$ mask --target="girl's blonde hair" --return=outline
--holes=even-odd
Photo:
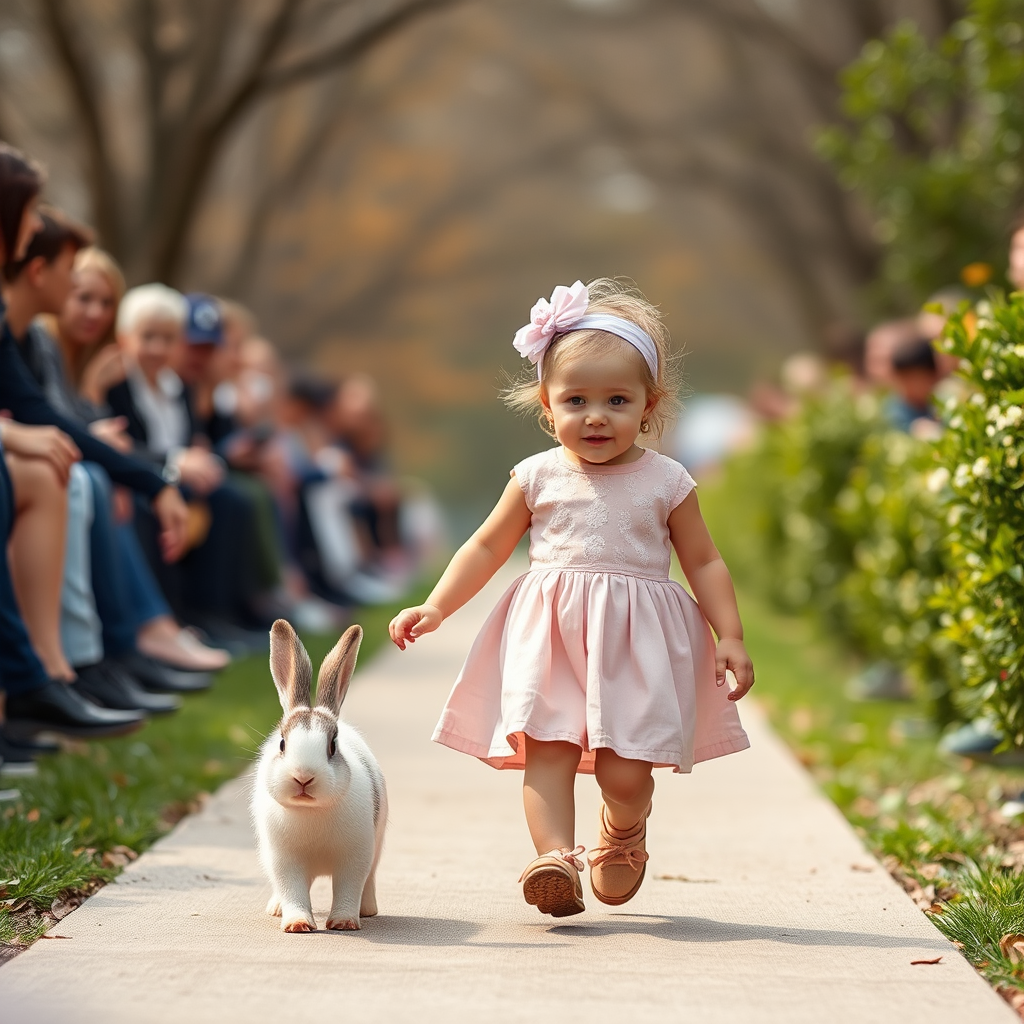
[[[587,284],[589,299],[587,314],[607,313],[632,322],[646,332],[655,344],[658,357],[658,370],[656,378],[642,355],[628,342],[603,330],[587,329],[557,336],[543,356],[539,381],[533,365],[519,380],[514,381],[502,393],[503,400],[512,410],[536,414],[543,430],[553,437],[554,433],[550,415],[543,406],[544,380],[572,357],[599,358],[624,346],[636,356],[647,398],[656,403],[641,425],[641,432],[657,439],[661,437],[679,407],[677,394],[680,384],[677,357],[669,350],[669,335],[657,308],[650,303],[631,280],[624,278],[597,278]]]
[[[84,348],[61,336],[58,318],[53,318],[51,333],[56,337],[63,356],[65,367],[69,377],[76,389],[81,386],[86,367],[95,355],[112,341],[119,307],[126,290],[125,278],[117,262],[106,252],[94,246],[80,249],[75,258],[74,272],[94,271],[105,278],[114,296],[114,315],[107,335],[95,343]]]

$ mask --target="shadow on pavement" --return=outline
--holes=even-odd
[[[759,941],[802,946],[931,949],[948,952],[950,944],[938,933],[933,940],[909,937],[905,940],[900,937],[880,934],[764,925],[753,923],[723,922],[708,918],[633,914],[593,923],[564,924],[545,927],[549,934],[582,938],[615,935],[647,935],[653,938],[676,942],[707,943]]]

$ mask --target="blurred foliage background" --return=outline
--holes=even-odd
[[[942,168],[950,134],[903,133],[900,105],[927,91],[937,105],[957,106],[950,76],[968,77],[974,89],[956,124],[974,124],[975,104],[995,89],[1008,100],[997,121],[1011,145],[1015,104],[1002,72],[978,83],[979,44],[956,34],[964,4],[954,0],[218,0],[0,0],[0,135],[47,162],[50,198],[93,225],[136,282],[157,278],[238,298],[254,307],[268,336],[287,354],[335,374],[365,368],[379,376],[393,412],[400,468],[426,476],[471,520],[490,499],[513,461],[542,442],[532,426],[511,419],[495,400],[500,372],[518,368],[508,341],[538,295],[560,282],[609,273],[632,276],[663,307],[694,389],[743,391],[793,350],[832,348],[872,314],[867,297],[881,267],[896,282],[892,302],[911,302],[921,276],[891,244],[908,217],[934,218],[883,187],[887,162],[920,168],[930,146]],[[889,46],[911,52],[916,86],[894,94]],[[965,140],[963,159],[1005,176],[992,153],[971,157]],[[1014,40],[990,32],[993,49],[1010,61]],[[917,201],[919,180],[908,169],[899,182]],[[970,209],[963,223],[993,224]],[[914,242],[925,256],[934,243],[923,237]]]

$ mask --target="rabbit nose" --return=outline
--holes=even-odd
[[[293,776],[294,781],[300,786],[300,789],[304,789],[314,780],[315,776],[311,776],[304,781],[297,777]]]

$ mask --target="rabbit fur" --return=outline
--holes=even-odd
[[[309,890],[315,878],[326,875],[332,878],[333,894],[327,929],[354,930],[360,928],[360,918],[376,915],[375,874],[383,843],[387,817],[387,798],[383,774],[366,742],[355,729],[338,719],[354,669],[363,630],[357,625],[350,626],[324,661],[319,672],[315,705],[311,705],[312,666],[308,655],[291,625],[279,619],[271,629],[270,668],[284,711],[280,724],[263,744],[259,756],[251,806],[261,864],[274,889],[266,911],[281,918],[281,929],[289,933],[316,930]]]

